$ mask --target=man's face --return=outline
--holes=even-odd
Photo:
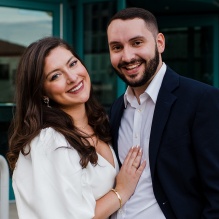
[[[117,73],[120,78],[132,87],[140,87],[148,84],[155,74],[159,70],[158,66],[162,64],[160,53],[162,53],[164,49],[164,39],[162,34],[158,34],[157,38],[155,39],[154,35],[148,30],[144,21],[144,20],[137,18],[130,20],[123,20],[119,19],[112,21],[107,30],[110,55],[111,62]]]

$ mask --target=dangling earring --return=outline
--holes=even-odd
[[[49,104],[49,98],[47,97],[43,97],[43,100],[47,107],[51,108],[51,106]]]

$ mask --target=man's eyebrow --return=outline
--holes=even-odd
[[[119,44],[121,42],[117,41],[113,41],[108,44],[110,45]]]
[[[131,41],[139,39],[143,39],[145,37],[140,35],[138,36],[136,36],[130,39],[129,41]]]
[[[129,42],[140,39],[143,39],[145,37],[143,36],[139,35],[134,37],[130,39],[129,38]],[[120,44],[120,42],[118,41],[113,41],[109,43],[109,45]]]

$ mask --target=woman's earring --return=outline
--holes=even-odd
[[[46,106],[50,108],[51,106],[49,104],[49,98],[47,97],[43,97],[43,100],[46,105]]]

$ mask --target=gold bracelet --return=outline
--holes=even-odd
[[[117,196],[119,200],[120,206],[120,210],[122,206],[122,198],[121,197],[117,191],[118,190],[112,189],[110,190],[113,191]]]

